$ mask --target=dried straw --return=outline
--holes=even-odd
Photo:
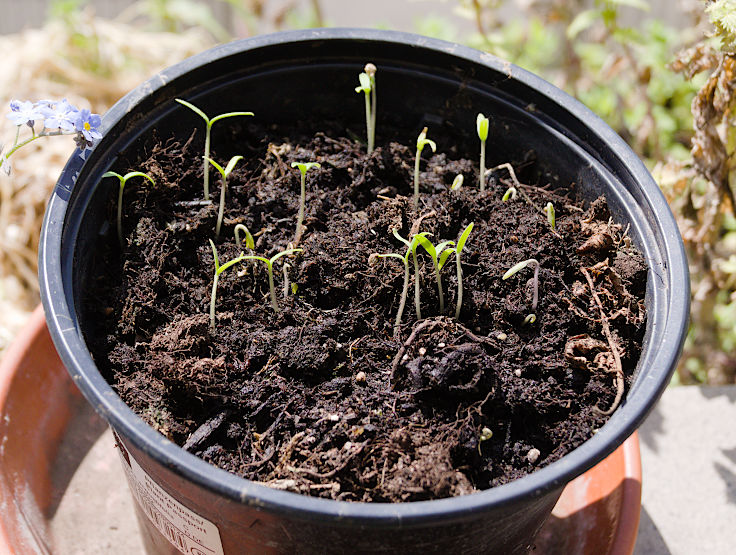
[[[67,98],[71,104],[102,114],[120,97],[157,71],[213,45],[206,34],[196,29],[180,33],[167,33],[143,31],[126,24],[96,18],[90,10],[81,13],[73,28],[60,22],[50,22],[43,27],[0,37],[0,50],[3,54],[3,67],[0,76],[0,141],[12,145],[16,129],[4,116],[10,99],[34,100]],[[62,168],[75,147],[71,137],[53,137],[35,142],[14,154],[11,159],[13,170],[10,176],[0,175],[0,314],[0,354],[38,303],[37,258],[40,228],[47,199]]]

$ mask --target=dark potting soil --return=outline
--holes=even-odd
[[[303,251],[274,263],[279,313],[271,309],[266,264],[252,260],[237,264],[219,275],[215,332],[210,331],[209,309],[214,270],[212,248],[221,183],[216,170],[210,173],[213,204],[202,204],[201,138],[162,141],[118,171],[144,170],[156,180],[155,187],[132,180],[126,187],[123,213],[124,247],[121,252],[114,232],[95,258],[96,272],[89,282],[85,305],[88,343],[99,368],[127,404],[160,433],[214,465],[272,487],[340,500],[395,502],[456,496],[506,483],[557,460],[593,435],[620,401],[638,359],[645,326],[646,265],[621,228],[612,222],[603,198],[586,207],[576,201],[570,187],[554,190],[543,182],[522,186],[515,200],[500,200],[513,180],[506,167],[492,172],[485,193],[477,189],[477,162],[424,151],[419,210],[412,209],[414,150],[397,142],[381,145],[370,156],[356,141],[322,135],[290,141],[263,130],[264,139],[236,145],[244,159],[230,177],[223,228],[216,244],[221,265],[239,255],[233,235],[236,224],[245,224],[255,237],[254,253],[270,258],[294,241],[300,189],[299,172],[290,163],[316,161],[322,166],[307,173],[306,229],[298,245]],[[393,329],[404,281],[404,263],[392,258],[369,261],[370,253],[405,253],[406,247],[393,237],[428,231],[431,241],[455,240],[471,221],[475,224],[461,257],[464,292],[460,319],[454,318],[458,287],[454,254],[441,273],[446,308],[441,314],[432,259],[419,247],[421,321],[415,313],[413,275],[398,337]],[[539,305],[532,311],[533,265],[502,281],[505,271],[530,257],[539,261]],[[557,224],[553,230],[541,208],[551,201],[555,207]],[[463,174],[465,186],[456,192],[448,190],[456,175]],[[110,221],[114,222],[116,194],[111,194]],[[284,289],[284,262],[289,283]],[[536,321],[524,322],[533,311]]]

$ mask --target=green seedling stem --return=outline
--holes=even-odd
[[[309,169],[314,168],[319,168],[321,167],[319,163],[313,162],[306,163],[292,162],[291,166],[299,169],[301,176],[301,184],[300,201],[296,231],[293,244],[298,245],[303,231],[303,223],[306,199],[306,174]]]
[[[526,267],[529,266],[534,266],[534,274],[532,284],[533,290],[532,311],[535,311],[538,303],[538,290],[540,263],[535,259],[527,259],[513,266],[503,275],[502,279],[505,280],[509,278]],[[532,323],[537,320],[535,314],[530,314],[525,321],[525,323]]]
[[[290,283],[289,282],[289,270],[291,267],[286,261],[283,265],[283,297],[285,301],[288,297]]]
[[[204,165],[203,169],[204,175],[204,201],[210,201],[209,190],[209,166],[207,160],[209,160],[210,154],[211,130],[214,123],[223,119],[238,116],[254,116],[254,112],[231,112],[220,114],[210,119],[203,111],[194,105],[182,99],[174,99],[180,104],[190,109],[204,119],[206,125],[204,153]]]
[[[428,129],[425,126],[418,136],[416,146],[417,146],[416,153],[414,173],[414,210],[418,209],[419,203],[419,181],[421,153],[426,145],[429,145],[433,152],[436,152],[436,143],[433,141],[426,138]]]
[[[227,262],[221,266],[219,263],[218,253],[214,243],[211,239],[209,240],[213,253],[215,270],[211,295],[210,308],[210,328],[214,333],[216,324],[215,310],[216,308],[216,299],[218,283],[220,274],[229,268],[244,260],[244,254],[242,253],[237,257]]]
[[[409,278],[409,263],[408,261],[410,252],[409,248],[404,256],[395,253],[381,254],[373,254],[372,257],[385,258],[395,258],[399,260],[403,263],[405,271],[404,276],[404,282],[399,306],[395,320],[393,332],[394,338],[399,338],[400,325],[408,294]]]
[[[454,252],[454,248],[455,243],[452,241],[444,241],[435,246],[431,242],[425,235],[417,234],[415,237],[420,245],[425,249],[432,259],[438,289],[439,307],[440,313],[444,314],[444,299],[440,273],[450,255]]]
[[[394,258],[399,260],[403,263],[405,271],[404,274],[404,280],[402,292],[393,330],[393,335],[395,339],[398,339],[400,334],[400,325],[408,294],[409,278],[409,255],[411,251],[411,248],[407,248],[406,254],[402,256],[394,253],[382,254],[374,253],[369,256],[369,264],[373,258]]]
[[[287,249],[278,253],[269,259],[264,257],[253,255],[245,255],[241,258],[245,259],[261,261],[267,265],[267,267],[269,278],[269,286],[271,302],[273,309],[276,314],[280,312],[276,295],[273,274],[273,265],[279,258],[293,254],[297,252],[302,252],[303,249],[297,248]]]
[[[123,194],[124,188],[128,180],[135,177],[141,177],[147,179],[155,186],[155,181],[145,173],[137,171],[127,173],[123,176],[113,171],[109,171],[102,175],[102,178],[111,177],[116,177],[119,181],[119,189],[117,205],[117,232],[121,249],[124,246],[122,228],[122,214]]]
[[[205,162],[210,164],[215,167],[220,174],[222,179],[222,183],[216,228],[216,239],[219,238],[219,235],[224,214],[225,197],[227,186],[227,181],[236,164],[244,157],[240,156],[233,156],[224,169],[216,162],[210,158],[206,158]]]
[[[471,222],[465,229],[458,240],[455,249],[454,249],[456,257],[456,265],[458,288],[456,307],[455,315],[455,319],[459,320],[463,297],[462,271],[461,262],[460,260],[462,251],[469,236],[472,231],[474,224]]]
[[[417,319],[421,321],[420,294],[420,276],[416,251],[418,247],[418,241],[417,237],[426,235],[427,233],[423,232],[414,236],[410,241],[400,236],[398,230],[394,229],[393,234],[397,239],[407,246],[407,258],[409,252],[411,252],[413,259],[415,281],[414,286],[414,294],[415,308]]]
[[[375,65],[371,63],[365,65],[364,71],[370,76],[371,90],[371,116],[370,139],[371,148],[369,152],[372,152],[375,146],[376,121],[377,109],[377,101],[376,82],[375,77],[377,69]]]
[[[366,119],[367,139],[367,151],[369,155],[373,152],[375,143],[376,113],[376,106],[377,102],[375,77],[376,71],[376,66],[369,62],[364,68],[364,72],[359,75],[359,86],[355,88],[356,93],[364,93]]]
[[[489,129],[489,119],[481,113],[478,113],[476,122],[477,132],[481,143],[480,150],[480,162],[479,185],[480,191],[484,191],[485,187],[485,147]]]

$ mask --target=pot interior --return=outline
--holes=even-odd
[[[354,90],[365,62],[377,65],[378,117],[376,139],[378,145],[390,138],[412,146],[423,126],[449,158],[477,157],[476,115],[480,112],[490,117],[486,167],[508,162],[522,167],[518,179],[529,184],[573,184],[578,194],[589,201],[603,194],[616,221],[624,225],[649,264],[646,302],[649,320],[634,385],[627,393],[627,400],[595,437],[561,460],[519,481],[477,495],[487,499],[506,499],[526,493],[554,490],[600,461],[633,432],[651,408],[672,374],[686,328],[688,298],[686,265],[675,223],[659,190],[640,161],[614,132],[575,100],[535,76],[491,56],[448,43],[397,33],[344,30],[322,30],[270,36],[224,45],[168,69],[124,97],[104,118],[105,137],[85,161],[73,156],[60,180],[46,218],[42,259],[43,297],[48,310],[57,314],[50,326],[58,344],[69,346],[61,355],[89,399],[116,426],[124,426],[146,452],[153,449],[155,431],[143,429],[142,422],[122,423],[127,410],[98,373],[85,346],[82,331],[94,329],[95,319],[81,311],[80,301],[93,275],[88,270],[101,242],[117,241],[109,207],[117,192],[117,182],[100,179],[103,173],[114,167],[118,156],[150,148],[154,138],[187,140],[195,126],[202,141],[203,120],[173,100],[184,98],[211,114],[245,110],[254,112],[258,122],[300,127],[302,131],[321,132],[320,122],[340,122],[346,135],[365,136],[364,101]],[[249,124],[231,126],[225,121],[213,127],[213,141],[223,159],[235,154],[226,147],[233,131],[247,138]],[[226,488],[235,499],[241,480],[234,477]],[[192,461],[192,476],[203,470]],[[55,264],[60,264],[58,282],[54,280]],[[468,500],[463,510],[482,501]],[[166,456],[173,456],[174,448],[169,445]]]
[[[101,174],[115,165],[115,154],[150,150],[153,140],[174,137],[184,141],[197,129],[195,140],[203,142],[203,123],[200,118],[174,101],[175,97],[186,99],[210,114],[234,111],[253,111],[258,122],[315,133],[324,130],[320,123],[326,121],[343,124],[346,136],[363,137],[365,124],[363,98],[353,91],[366,61],[377,64],[378,117],[377,144],[390,139],[413,145],[421,128],[428,127],[430,135],[450,158],[477,158],[476,115],[481,112],[490,117],[486,167],[512,162],[522,182],[533,184],[572,184],[577,194],[588,201],[604,194],[616,221],[630,228],[631,237],[657,272],[655,261],[662,259],[661,246],[650,229],[651,220],[632,195],[633,179],[619,157],[590,132],[581,135],[581,122],[539,91],[525,86],[513,77],[524,72],[508,64],[499,69],[460,62],[449,53],[424,51],[401,44],[346,40],[309,44],[281,44],[275,53],[273,48],[235,53],[195,68],[144,97],[108,131],[99,149],[108,153],[85,166],[79,179],[99,183]],[[115,240],[108,207],[118,188],[114,180],[106,180],[95,186],[76,189],[72,197],[73,211],[84,212],[83,228],[72,232],[75,241],[72,298],[79,300],[92,276],[86,269],[99,241]],[[227,149],[230,139],[248,137],[248,126],[231,119],[213,126],[212,140],[224,160],[238,153]],[[653,309],[653,278],[650,274],[647,297],[648,310]]]

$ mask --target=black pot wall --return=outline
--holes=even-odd
[[[217,524],[226,553],[241,553],[245,545],[254,551],[344,552],[421,551],[507,553],[526,549],[567,482],[602,460],[636,429],[660,395],[674,369],[686,331],[689,297],[687,266],[677,227],[661,193],[640,161],[614,132],[575,100],[535,76],[491,56],[453,44],[398,33],[362,30],[313,30],[265,36],[220,46],[162,72],[123,98],[104,116],[105,137],[84,162],[75,153],[61,176],[48,207],[42,235],[40,272],[43,300],[50,329],[59,353],[82,391],[108,421],[137,462],[181,503]],[[411,145],[424,125],[445,153],[454,146],[458,156],[476,157],[475,115],[481,111],[492,118],[487,147],[488,167],[503,162],[528,160],[532,148],[536,162],[526,171],[547,181],[575,184],[587,199],[605,194],[617,221],[631,225],[632,239],[644,253],[650,269],[647,294],[648,326],[636,380],[624,404],[596,436],[558,462],[516,482],[470,496],[446,500],[388,505],[332,502],[269,489],[214,468],[162,438],[131,412],[99,374],[84,343],[82,331],[95,328],[78,310],[92,256],[100,241],[113,240],[105,207],[114,192],[110,180],[98,187],[99,180],[124,150],[145,148],[154,130],[165,139],[171,132],[187,138],[202,120],[172,100],[183,97],[212,114],[238,110],[252,110],[260,121],[276,123],[338,121],[357,134],[364,134],[364,105],[354,90],[359,72],[368,60],[378,65],[378,145],[385,139],[381,130],[390,127],[406,130],[403,142]],[[170,546],[142,512],[139,516],[150,545]],[[229,125],[214,126],[213,144],[224,145]]]

